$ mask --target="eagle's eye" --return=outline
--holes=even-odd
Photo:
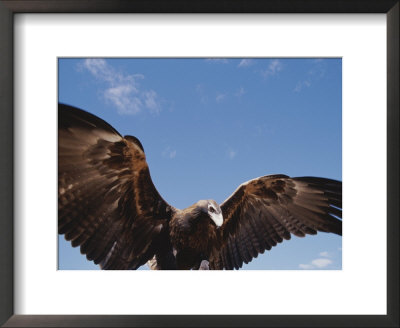
[[[217,211],[212,207],[210,205],[209,210],[211,213],[215,213]]]

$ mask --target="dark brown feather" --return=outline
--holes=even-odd
[[[59,178],[58,182],[59,198],[59,207],[58,227],[60,234],[65,234],[65,238],[70,241],[74,247],[80,246],[81,251],[88,259],[100,264],[105,269],[135,269],[154,256],[158,249],[157,241],[159,236],[166,233],[168,222],[175,209],[166,203],[160,196],[152,183],[143,148],[139,140],[131,136],[123,137],[111,126],[99,118],[82,110],[66,105],[59,105],[59,135],[58,162]]]
[[[341,235],[342,231],[342,185],[340,181],[313,177],[305,177],[293,178],[283,175],[272,175],[258,178],[243,184],[220,206],[223,212],[224,222],[221,228],[221,242],[210,258],[210,269],[238,269],[245,263],[249,262],[259,254],[283,241],[290,239],[291,234],[302,237],[308,234],[315,234],[319,231],[330,232]]]

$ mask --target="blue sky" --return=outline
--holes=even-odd
[[[155,186],[166,201],[177,208],[185,208],[200,199],[214,199],[220,204],[243,182],[259,176],[280,173],[292,176],[318,176],[341,180],[342,172],[342,66],[341,59],[222,58],[216,59],[193,58],[189,59],[168,59],[67,58],[59,60],[59,101],[84,109],[104,119],[122,134],[134,135],[142,142]],[[342,269],[342,238],[332,234],[319,233],[305,238],[293,237],[255,259],[242,269]],[[64,240],[63,236],[59,236],[59,269],[99,269]]]

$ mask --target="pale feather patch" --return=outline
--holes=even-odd
[[[201,264],[200,265],[199,270],[210,270],[209,267],[209,262],[206,260],[202,260]]]
[[[217,227],[218,227],[222,226],[223,222],[223,217],[222,213],[216,214],[218,213],[215,213],[209,212],[209,214],[212,220],[213,220]]]
[[[158,264],[156,258],[156,256],[155,256],[147,262],[148,267],[152,270],[159,270]]]

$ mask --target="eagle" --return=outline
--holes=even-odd
[[[113,127],[98,117],[83,110],[60,103],[58,109],[58,232],[75,247],[79,246],[82,254],[105,270],[134,270],[147,263],[153,270],[187,270],[191,269],[230,270],[237,269],[284,240],[289,240],[292,234],[296,236],[315,235],[319,231],[342,235],[342,182],[330,179],[315,177],[291,177],[281,174],[263,176],[243,183],[221,205],[211,199],[201,200],[182,210],[167,203],[161,196],[152,182],[143,146],[137,137],[120,135]]]

